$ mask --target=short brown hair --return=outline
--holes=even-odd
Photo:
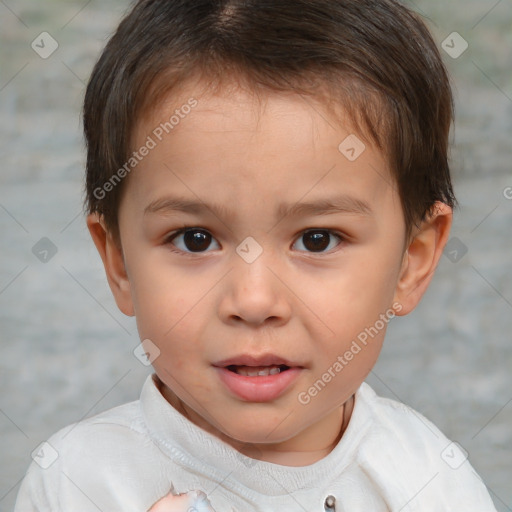
[[[138,122],[170,92],[175,91],[193,76],[199,77],[211,87],[219,87],[235,78],[254,90],[297,92],[341,105],[361,134],[385,152],[400,195],[408,235],[413,225],[424,219],[438,200],[452,207],[455,203],[448,162],[448,139],[453,113],[453,101],[448,77],[438,50],[426,26],[418,16],[394,0],[140,0],[122,21],[103,52],[92,73],[85,96],[83,116],[87,148],[86,202],[88,211],[102,214],[109,229],[118,235],[117,214],[123,185],[113,186],[107,195],[96,193],[130,158],[133,131]]]

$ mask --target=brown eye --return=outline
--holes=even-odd
[[[216,249],[220,248],[218,243],[208,231],[196,228],[190,228],[177,233],[171,238],[171,243],[184,252],[207,252],[213,242],[217,246],[213,248]]]
[[[202,231],[188,231],[184,233],[184,243],[187,249],[193,252],[200,252],[205,250],[209,247],[212,238],[210,234]]]
[[[328,230],[317,229],[315,230],[311,230],[304,232],[294,245],[295,248],[299,250],[304,250],[310,252],[325,252],[337,246],[341,240],[340,236]],[[295,247],[298,243],[299,247]]]

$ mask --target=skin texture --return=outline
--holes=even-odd
[[[180,496],[175,496],[171,494],[163,498],[156,503],[150,510],[150,512],[188,512],[190,505],[190,501],[188,496],[184,495]]]
[[[185,494],[177,495],[170,494],[160,500],[151,508],[149,512],[215,512],[211,507],[204,493],[193,491]]]
[[[181,98],[168,98],[155,114],[139,124],[133,146],[139,148],[154,129],[192,96],[199,104],[143,158],[127,179],[119,211],[120,248],[96,213],[88,217],[89,229],[105,265],[107,277],[119,308],[127,315],[135,315],[141,340],[150,339],[161,352],[153,364],[166,399],[190,420],[253,458],[291,466],[312,464],[328,454],[340,438],[350,416],[353,395],[377,361],[385,333],[385,326],[320,392],[304,405],[298,401],[299,393],[306,391],[347,351],[359,334],[393,308],[396,315],[408,314],[417,305],[428,285],[448,237],[452,216],[451,208],[438,202],[433,214],[405,240],[405,226],[399,197],[384,156],[365,140],[366,150],[352,163],[337,148],[354,129],[330,116],[318,102],[292,94],[270,94],[259,98],[237,87],[212,95],[191,86]],[[298,377],[280,398],[267,402],[247,402],[231,394],[221,382],[213,363],[242,354],[260,355],[272,353],[301,365]],[[341,210],[321,214],[310,209],[286,214],[288,208],[342,196],[366,203],[369,211],[356,212],[346,200]],[[206,252],[187,253],[183,236],[171,238],[182,227],[202,228],[213,236]],[[173,196],[210,206],[197,214],[169,209],[148,212],[149,205],[162,206],[162,201]],[[323,235],[329,244],[324,252],[310,252],[303,232],[312,228],[332,231]],[[249,236],[254,238],[264,251],[253,263],[246,263],[235,250]],[[180,510],[171,507],[153,510]]]

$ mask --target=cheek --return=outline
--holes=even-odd
[[[305,295],[312,310],[318,312],[318,316],[325,320],[326,324],[339,334],[340,330],[346,333],[348,329],[359,327],[364,328],[369,321],[374,321],[391,306],[396,284],[396,269],[390,270],[384,266],[380,268],[375,265],[358,264],[335,272],[329,278],[312,284],[310,292]]]
[[[188,317],[194,314],[195,306],[200,304],[208,288],[208,282],[203,282],[200,276],[188,275],[188,273],[173,269],[164,253],[151,258],[139,258],[129,265],[130,273],[131,292],[140,335],[147,337],[164,338],[172,332],[181,328]]]
[[[180,388],[189,389],[192,382],[196,388],[208,389],[207,383],[204,378],[206,349],[204,345],[203,326],[199,325],[198,318],[181,310],[172,315],[163,315],[157,318],[147,315],[137,324],[141,336],[149,337],[153,341],[160,351],[159,355],[152,363],[155,370],[166,384],[180,395]]]
[[[359,254],[346,261],[343,268],[332,270],[323,278],[317,277],[308,282],[302,292],[302,296],[308,297],[307,306],[314,314],[310,316],[309,330],[312,338],[317,340],[318,356],[322,360],[317,371],[323,371],[334,363],[339,355],[347,354],[348,364],[343,369],[343,377],[337,379],[338,382],[354,379],[369,372],[380,352],[388,323],[395,316],[392,307],[398,269],[395,258],[381,253],[381,258],[377,259],[366,254]]]
[[[150,339],[161,350],[161,361],[165,361],[166,367],[181,370],[186,367],[188,362],[198,358],[203,353],[204,333],[207,325],[211,320],[214,294],[209,292],[212,287],[212,282],[177,271],[171,272],[168,268],[160,270],[157,265],[144,265],[135,276],[132,293],[136,316],[137,326],[141,339]]]
[[[157,346],[160,352],[158,358],[153,364],[157,371],[160,367],[164,372],[168,371],[174,374],[190,371],[191,362],[195,361],[200,355],[202,350],[200,334],[201,330],[200,319],[195,316],[196,310],[193,306],[198,300],[189,300],[181,294],[170,291],[165,292],[160,291],[148,293],[138,290],[135,302],[137,328],[141,340],[148,339]]]

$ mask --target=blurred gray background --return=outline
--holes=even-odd
[[[142,383],[149,371],[132,354],[139,342],[134,321],[119,313],[108,289],[101,263],[87,232],[82,211],[84,154],[80,123],[80,109],[86,81],[104,43],[130,2],[124,1],[0,0],[0,391],[0,511],[10,511],[33,449],[63,426],[138,397]],[[449,438],[457,441],[468,451],[470,460],[486,483],[499,511],[512,511],[512,263],[512,0],[420,0],[407,3],[427,19],[453,78],[457,109],[452,160],[456,192],[460,203],[449,246],[427,295],[414,313],[391,323],[384,351],[368,382],[381,394],[407,403],[431,419]]]

